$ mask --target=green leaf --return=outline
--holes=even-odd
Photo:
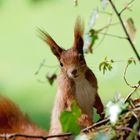
[[[131,64],[132,62],[132,60],[130,58],[128,61],[128,64]]]
[[[110,60],[112,64],[113,62],[114,64],[114,60],[113,59]]]
[[[98,34],[94,29],[90,29],[88,35],[89,33],[90,42],[88,46],[88,50],[91,54],[92,52],[92,48],[94,45],[96,41],[97,39],[98,41]]]
[[[63,132],[71,132],[76,135],[77,134],[81,133],[80,132],[80,127],[78,123],[78,118],[79,118],[81,114],[81,110],[80,109],[74,100],[71,106],[71,111],[66,111],[62,112],[60,116],[60,120],[62,127]]]
[[[111,71],[112,69],[112,67],[110,63],[108,66],[108,70]]]
[[[81,114],[81,110],[78,106],[76,102],[77,101],[73,101],[71,108],[72,108],[72,114],[76,116],[74,117],[78,117],[79,118]]]
[[[130,64],[134,63],[136,66],[136,62],[134,58],[132,57],[128,59],[128,64]]]
[[[104,66],[104,62],[101,62],[99,65],[99,69],[101,72],[102,69],[103,64]]]
[[[55,73],[51,75],[47,74],[46,77],[50,85],[52,85],[54,81],[55,79],[56,81],[57,75]]]
[[[106,63],[103,67],[103,74],[105,74],[106,69],[107,71]]]
[[[114,60],[110,59],[112,60],[108,60],[107,56],[106,58],[105,56],[103,63],[102,61],[99,65],[99,70],[104,72],[103,73],[104,75],[107,70],[111,71],[113,67],[112,66],[113,62],[114,64]]]
[[[74,6],[78,6],[78,0],[74,0]]]

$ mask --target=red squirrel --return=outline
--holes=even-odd
[[[41,34],[41,38],[49,45],[53,53],[57,58],[59,62],[61,67],[61,71],[58,77],[58,85],[57,92],[53,109],[52,113],[50,131],[49,130],[49,135],[58,134],[62,133],[62,130],[60,122],[60,114],[65,110],[70,110],[71,104],[73,100],[75,100],[80,108],[82,112],[82,114],[78,121],[81,128],[85,127],[93,123],[93,107],[97,108],[97,112],[102,118],[104,117],[103,112],[103,104],[98,94],[98,89],[97,80],[93,72],[89,69],[87,65],[84,57],[83,46],[84,45],[83,36],[84,28],[80,18],[77,18],[77,19],[74,30],[74,43],[71,49],[66,50],[60,47],[48,33],[41,30],[40,29]]]
[[[51,118],[51,123],[49,133],[49,135],[54,135],[61,134],[62,130],[60,120],[60,114],[65,110],[71,110],[71,105],[74,99],[80,108],[82,113],[80,118],[78,119],[79,125],[83,128],[93,123],[92,116],[93,118],[93,107],[97,109],[97,113],[103,118],[104,117],[103,112],[103,105],[101,100],[98,94],[98,89],[97,80],[93,72],[89,69],[87,65],[84,57],[83,46],[84,45],[83,36],[84,28],[80,18],[78,18],[75,25],[74,32],[74,43],[71,49],[66,50],[60,47],[53,39],[49,34],[41,30],[40,29],[41,37],[50,47],[53,53],[57,58],[59,62],[61,67],[61,71],[58,77],[58,85],[57,92]],[[19,133],[31,135],[47,135],[47,132],[39,128],[28,119],[19,109],[16,105],[9,100],[5,98],[0,96],[0,133]],[[58,139],[63,139],[61,138],[55,138]]]

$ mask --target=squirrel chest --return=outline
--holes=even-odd
[[[81,107],[82,111],[87,114],[91,117],[92,117],[93,110],[93,106],[95,101],[95,97],[97,92],[97,89],[93,87],[87,79],[83,77],[82,79],[78,80],[75,81],[75,92],[76,98],[80,107]]]

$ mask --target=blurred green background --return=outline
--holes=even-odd
[[[44,83],[40,83],[37,79],[45,81],[45,75],[48,73],[59,72],[57,60],[52,54],[48,46],[38,37],[37,28],[42,28],[52,35],[52,36],[60,46],[67,48],[71,47],[73,43],[73,29],[76,17],[80,15],[85,22],[85,26],[87,26],[88,20],[92,10],[97,8],[97,6],[102,10],[100,0],[79,0],[79,5],[75,8],[73,0],[1,0],[0,3],[0,93],[5,96],[7,96],[13,100],[19,105],[21,109],[29,115],[33,121],[37,123],[41,127],[48,129],[49,128],[50,114],[53,104],[56,91],[56,81],[51,87],[48,82]],[[130,46],[126,40],[110,37],[106,37],[100,46],[93,50],[93,54],[86,54],[86,58],[88,65],[94,72],[98,79],[99,89],[99,93],[105,105],[108,100],[112,99],[115,93],[121,93],[124,98],[131,90],[125,83],[123,79],[123,74],[127,59],[135,56]],[[139,9],[140,1],[135,1],[132,12],[126,11],[123,15],[125,19],[132,17],[137,28],[137,32],[135,42],[136,48],[140,54],[140,31],[139,33],[140,26]],[[108,72],[104,75],[98,69],[99,64],[105,57],[106,56],[115,60],[125,60],[122,62],[114,63],[112,71]],[[129,69],[127,75],[128,81],[134,85],[140,78],[140,66],[138,62],[136,66],[132,65]],[[95,27],[97,29],[101,28],[108,23],[109,17],[102,13],[98,18]],[[125,36],[120,25],[116,25],[111,27],[108,32],[116,35]],[[47,67],[42,68],[38,76],[35,73],[43,59],[46,59],[46,64],[50,66],[54,66],[53,68]],[[120,10],[128,0],[119,1],[113,0]],[[114,15],[113,22],[118,22],[116,17]],[[108,5],[107,11],[111,10],[110,6]],[[139,96],[138,92],[134,95]],[[98,44],[100,42],[100,38],[97,43]]]

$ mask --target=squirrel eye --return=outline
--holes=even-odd
[[[63,67],[62,61],[61,63],[60,61],[60,66]]]

